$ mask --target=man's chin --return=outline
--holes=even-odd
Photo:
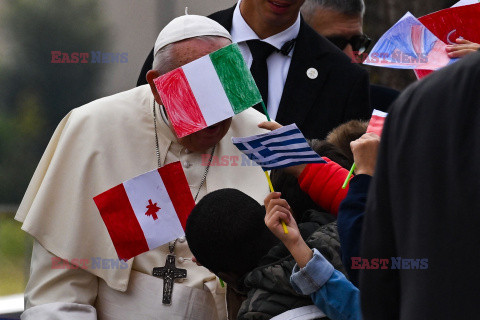
[[[215,124],[217,125],[210,126],[200,131],[199,134],[200,135],[205,138],[207,139],[212,138],[219,136],[222,130],[223,129],[221,124]]]
[[[204,151],[214,146],[220,141],[222,137],[218,136],[201,136],[203,137],[198,137],[196,145],[197,145],[199,149],[202,149],[199,151]]]

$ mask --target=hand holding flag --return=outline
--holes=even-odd
[[[271,192],[275,192],[267,170],[287,167],[305,163],[322,162],[327,163],[321,157],[312,150],[301,132],[295,124],[291,124],[272,131],[268,133],[242,138],[232,138],[232,141],[238,149],[262,167],[265,172],[270,188]],[[285,224],[282,220],[282,225],[285,233],[289,233]]]
[[[384,123],[388,113],[387,113],[374,109],[366,131],[366,133],[374,133],[380,137],[383,130]],[[342,189],[345,189],[356,167],[355,163],[354,163],[351,168],[348,174],[342,187]]]

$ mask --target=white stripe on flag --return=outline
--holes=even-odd
[[[285,140],[300,139],[305,139],[303,135],[304,134],[298,133],[287,136],[283,136],[277,137],[278,136],[273,136],[269,139],[262,141],[261,144],[266,145],[277,142],[280,142],[285,144],[285,146],[288,146],[290,144],[286,144]]]
[[[296,124],[289,124],[291,125],[284,126],[280,128],[270,132],[252,136],[244,137],[232,137],[232,141],[235,143],[246,143],[252,141],[257,140],[260,138],[267,137],[269,136],[273,138],[276,138],[278,134],[281,134],[291,130],[295,129],[299,130]],[[295,136],[299,133],[294,133],[296,134],[290,135]],[[279,140],[281,141],[285,140],[285,138],[283,140]],[[290,136],[286,136],[286,137],[290,137]]]
[[[316,158],[320,161],[321,161],[320,157],[317,153],[310,151],[296,152],[298,151],[293,150],[279,153],[275,153],[275,154],[268,157],[264,157],[259,154],[260,153],[254,152],[244,152],[247,154],[254,154],[262,162],[268,162],[274,160],[283,156],[303,156],[307,158],[312,157],[312,158]],[[300,159],[296,158],[295,161],[299,160]]]
[[[299,144],[302,148],[306,147],[310,147],[308,143],[296,144],[274,147],[268,147],[263,146],[255,148],[252,148],[249,143],[242,144],[248,149],[243,151],[246,155],[253,154],[259,159],[258,163],[260,164],[265,162],[269,162],[282,156],[295,155],[293,156],[299,155],[303,155],[308,158],[311,157],[316,157],[321,162],[320,156],[312,150],[310,151],[305,151],[299,152],[295,150],[293,146],[298,146]],[[271,156],[266,157],[262,156],[259,152],[266,149],[274,150],[275,147],[277,152]],[[275,139],[281,139],[277,142],[283,142],[281,137]],[[302,136],[296,138],[303,138],[303,135],[299,134]],[[293,161],[299,161],[299,159],[294,159]],[[285,152],[278,152],[280,150]],[[287,137],[290,139],[290,136]],[[285,137],[282,139],[285,140]]]
[[[199,106],[206,123],[209,126],[234,116],[234,112],[210,58],[208,54],[191,63],[184,65],[182,68]]]
[[[142,229],[149,248],[153,249],[175,239],[184,235],[184,232],[160,174],[156,170],[149,173],[134,178],[123,183],[126,192],[137,219]],[[150,200],[161,208],[157,213],[158,219],[154,220],[152,216],[146,216],[147,206]]]
[[[296,150],[306,148],[312,149],[311,148],[308,144],[309,143],[296,143],[294,144],[289,144],[288,147],[284,146],[280,146],[268,147],[270,150],[275,151],[290,150],[294,149]]]
[[[267,164],[259,163],[259,165],[268,170],[273,169],[292,163],[300,162],[301,163],[319,163],[324,161],[320,159],[317,157],[304,157],[306,158],[296,159],[285,159],[281,161],[269,164]]]
[[[307,144],[309,143],[299,143],[291,144],[280,146],[272,146],[274,147],[268,146],[262,146],[264,145],[254,148],[252,148],[250,144],[246,143],[245,142],[245,147],[246,147],[253,152],[257,152],[261,150],[267,149],[267,148],[273,151],[282,151],[286,150],[288,151],[292,151],[300,149],[307,148],[311,149],[311,147]]]
[[[380,111],[381,110],[374,109],[372,115],[373,116],[385,117],[389,114],[388,113]]]

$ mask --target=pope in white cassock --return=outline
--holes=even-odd
[[[162,30],[155,44],[155,59],[152,70],[146,75],[149,84],[94,101],[71,111],[59,124],[36,170],[15,218],[23,223],[22,228],[34,237],[30,278],[25,291],[26,310],[21,319],[49,320],[56,319],[226,319],[225,290],[212,273],[191,261],[192,255],[184,238],[137,256],[127,262],[118,263],[118,257],[106,228],[92,198],[114,186],[148,171],[172,162],[181,161],[193,196],[198,201],[207,193],[220,188],[237,188],[261,202],[268,193],[267,181],[261,168],[241,165],[241,155],[231,142],[232,136],[247,136],[264,132],[256,125],[265,120],[264,116],[251,108],[229,119],[180,139],[174,136],[153,81],[156,77],[232,43],[230,34],[219,24],[205,17],[187,15],[175,19]],[[163,267],[170,252],[175,255],[177,268],[187,269],[187,277],[180,283],[175,281],[170,305],[162,304],[163,279],[152,276],[153,267]],[[226,166],[215,165],[205,166],[205,158],[213,155],[218,157],[225,156],[238,160]],[[59,263],[60,258],[68,263]]]

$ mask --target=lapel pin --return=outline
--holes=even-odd
[[[318,76],[318,71],[314,68],[309,68],[306,73],[308,77],[308,78],[312,79],[316,79]]]

